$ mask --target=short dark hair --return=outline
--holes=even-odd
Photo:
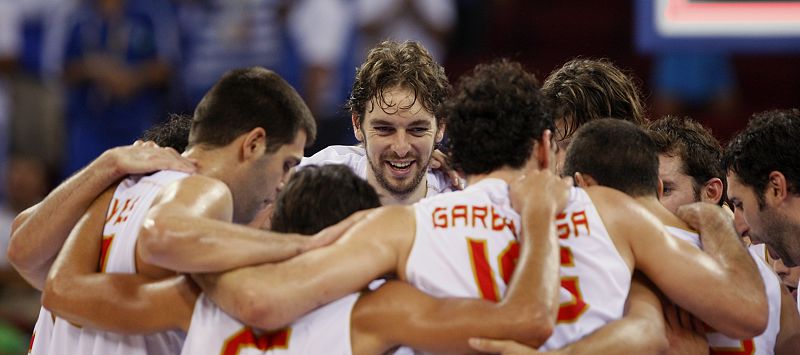
[[[152,141],[162,147],[167,147],[172,148],[181,153],[188,147],[189,135],[192,123],[192,117],[187,115],[171,114],[167,121],[157,124],[147,129],[143,134],[140,139],[144,141]]]
[[[383,96],[384,92],[398,86],[410,89],[414,92],[414,99],[409,107],[419,99],[424,109],[432,113],[438,121],[440,105],[449,94],[451,89],[443,67],[435,61],[429,52],[419,42],[409,41],[402,42],[384,41],[369,51],[366,60],[357,70],[350,97],[346,105],[347,110],[359,117],[359,123],[363,123],[364,117],[368,103],[374,99],[380,104],[392,107],[385,100]]]
[[[240,135],[260,126],[267,132],[267,152],[274,152],[282,146],[291,143],[299,131],[303,130],[307,134],[306,146],[312,144],[316,135],[316,126],[313,116],[300,96],[287,82],[274,72],[260,67],[230,70],[217,82],[203,98],[195,109],[189,141],[191,145],[204,145],[215,147],[227,145]]]
[[[272,230],[285,233],[314,234],[329,226],[337,223],[353,213],[360,210],[378,207],[381,205],[378,195],[371,185],[356,175],[348,166],[333,164],[321,166],[306,166],[295,173],[277,198],[272,219]]]
[[[769,178],[769,174],[774,171],[780,171],[786,178],[789,192],[795,194],[800,194],[800,150],[797,145],[797,140],[800,135],[800,110],[794,109],[775,110],[758,113],[753,115],[745,130],[732,139],[725,150],[722,161],[723,168],[736,174],[743,184],[753,187],[758,197],[759,208],[763,208],[765,204],[764,194]]]
[[[487,173],[503,167],[520,168],[526,163],[532,151],[534,144],[547,129],[554,130],[554,124],[549,104],[540,91],[538,82],[534,75],[524,70],[521,64],[507,60],[500,60],[489,64],[480,64],[469,74],[461,78],[454,94],[444,105],[446,118],[448,122],[448,146],[454,167],[468,175]]]
[[[553,102],[555,118],[560,119],[566,119],[565,132],[559,132],[559,139],[569,138],[582,124],[592,120],[611,117],[631,121],[642,126],[646,121],[644,108],[641,102],[639,90],[635,82],[627,75],[607,59],[588,59],[576,58],[568,62],[551,73],[544,82],[542,89],[546,97]]]
[[[588,122],[579,128],[575,133],[572,141],[567,150],[565,163],[562,173],[566,176],[571,176],[578,172],[589,175],[601,185],[619,190],[633,197],[656,195],[658,186],[658,170],[659,164],[655,144],[648,134],[640,127],[628,121],[616,119],[603,119]]]
[[[725,200],[727,193],[727,179],[726,174],[721,164],[722,149],[719,142],[708,129],[698,122],[688,117],[666,116],[658,120],[651,122],[648,126],[648,132],[656,145],[657,153],[673,157],[678,157],[682,163],[681,172],[693,178],[694,196],[699,197],[700,190],[709,179],[718,178],[723,182],[722,198],[716,202],[721,205]]]

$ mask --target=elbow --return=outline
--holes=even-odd
[[[59,277],[49,277],[46,282],[42,292],[42,297],[41,302],[43,307],[49,310],[55,314],[59,314],[64,300],[68,299],[67,291],[72,287],[66,281]]]
[[[508,324],[513,333],[511,338],[514,340],[536,348],[538,348],[547,341],[553,333],[555,325],[555,318],[552,313],[542,311],[536,307],[527,307],[528,309],[522,312],[514,312],[508,316],[512,324]]]
[[[637,353],[660,354],[665,354],[669,353],[670,347],[669,340],[666,335],[665,323],[661,320],[657,322],[650,319],[640,319],[635,329],[639,330],[640,334],[638,335],[640,343]]]
[[[767,305],[765,303],[764,307],[755,307],[747,311],[742,320],[742,326],[738,329],[734,330],[734,333],[728,335],[734,338],[741,339],[747,339],[759,336],[765,331],[769,320],[769,310]]]
[[[17,215],[14,220],[12,225],[8,248],[6,251],[7,259],[11,265],[15,267],[17,270],[24,269],[28,267],[29,258],[26,258],[23,237],[20,237],[20,232],[21,228],[27,220],[31,210],[26,210]]]
[[[285,320],[281,315],[279,303],[271,298],[268,292],[262,292],[258,290],[250,288],[250,289],[237,291],[238,295],[234,304],[234,317],[238,318],[241,322],[253,327],[266,330],[270,330],[282,328],[291,323],[291,320]]]

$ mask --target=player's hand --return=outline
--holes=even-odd
[[[306,244],[303,249],[304,252],[329,245],[339,239],[349,229],[358,222],[366,218],[367,215],[375,209],[369,209],[356,212],[342,221],[326,228],[309,238],[309,240]]]
[[[511,182],[510,187],[510,195],[512,207],[521,214],[531,211],[532,208],[552,208],[552,212],[559,213],[566,207],[573,184],[572,177],[559,177],[549,170],[535,170],[533,171],[528,171]]]
[[[437,170],[448,176],[450,182],[453,190],[461,190],[465,187],[464,185],[464,181],[459,175],[452,167],[446,154],[437,149],[433,151],[429,165],[432,170]]]
[[[469,338],[469,345],[474,349],[483,353],[507,355],[526,355],[545,354],[525,345],[516,342],[511,340],[497,340],[481,338]]]
[[[733,224],[732,218],[725,210],[714,204],[703,202],[697,202],[685,205],[678,208],[675,214],[692,228],[698,231],[702,236],[704,231],[708,231],[717,230],[723,228],[732,228]]]
[[[134,174],[142,174],[162,170],[175,170],[190,173],[194,173],[196,169],[195,163],[187,158],[183,157],[172,148],[162,148],[151,142],[136,141],[133,145],[119,147],[111,149],[103,153],[99,159],[107,159],[113,168],[115,173],[118,177]]]
[[[709,347],[705,335],[705,325],[695,317],[668,301],[662,303],[666,326],[666,334],[669,344],[669,354],[676,355],[696,355],[709,353]]]

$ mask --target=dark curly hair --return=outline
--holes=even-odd
[[[398,86],[410,89],[414,92],[414,99],[407,107],[412,107],[416,100],[420,100],[423,107],[438,119],[440,106],[444,99],[449,95],[451,88],[443,67],[435,61],[427,50],[417,42],[411,41],[400,42],[390,41],[383,41],[369,52],[366,60],[357,70],[350,97],[345,106],[352,114],[356,114],[359,119],[359,123],[363,123],[368,103],[374,98],[382,109],[394,106],[383,98],[384,92]]]
[[[693,187],[696,199],[699,200],[700,191],[707,181],[713,178],[719,178],[723,184],[722,198],[716,202],[721,205],[727,195],[727,180],[725,171],[720,162],[722,154],[722,148],[719,142],[708,129],[698,122],[688,117],[667,116],[652,122],[648,125],[648,131],[657,148],[657,153],[673,157],[678,157],[682,163],[682,173],[693,178]]]
[[[540,139],[546,129],[554,130],[554,124],[548,102],[540,91],[538,81],[518,63],[507,60],[501,60],[488,64],[482,64],[477,66],[472,73],[461,78],[454,94],[443,106],[448,125],[448,146],[454,167],[468,175],[487,173],[503,167],[520,168],[526,163],[532,151],[535,141]]]
[[[379,198],[374,188],[358,176],[348,166],[335,164],[321,166],[308,166],[304,167],[294,174],[277,198],[272,219],[272,230],[285,233],[298,233],[308,235],[314,234],[329,226],[337,223],[357,211],[381,206]]]
[[[639,90],[635,82],[623,72],[606,59],[586,59],[578,58],[570,61],[554,71],[545,79],[542,89],[546,96],[553,104],[555,118],[560,119],[565,119],[565,127],[564,132],[559,132],[558,140],[568,138],[582,125],[591,120],[611,117],[631,121],[638,125],[646,124],[645,110],[641,102]]]
[[[611,118],[587,122],[576,131],[567,152],[562,174],[566,176],[572,176],[577,172],[589,175],[601,185],[619,190],[633,197],[657,195],[659,161],[657,156],[655,143],[644,129],[628,121]]]
[[[759,209],[763,209],[765,205],[765,191],[769,178],[769,174],[774,171],[780,171],[787,179],[789,193],[800,194],[800,150],[797,145],[797,140],[800,135],[800,110],[794,109],[775,110],[754,114],[745,129],[730,141],[723,155],[722,163],[724,170],[733,172],[744,184],[753,188],[758,198]]]
[[[154,141],[158,146],[172,148],[181,153],[187,148],[192,121],[192,117],[188,115],[171,114],[167,121],[157,124],[147,129],[142,135],[140,139],[144,141]]]

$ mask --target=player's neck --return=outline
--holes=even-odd
[[[519,177],[523,169],[501,168],[486,174],[476,174],[467,176],[467,186],[471,186],[483,180],[490,178],[499,179],[504,181],[509,184],[515,179]]]
[[[199,146],[195,146],[181,154],[185,157],[194,160],[197,166],[197,174],[223,180],[221,179],[225,172],[229,170],[226,163],[230,160],[229,155],[224,152],[225,148],[209,149]]]
[[[636,197],[636,200],[646,208],[650,212],[658,218],[664,225],[687,230],[691,229],[688,225],[666,208],[658,199],[655,195],[650,195],[648,196],[642,196]]]

